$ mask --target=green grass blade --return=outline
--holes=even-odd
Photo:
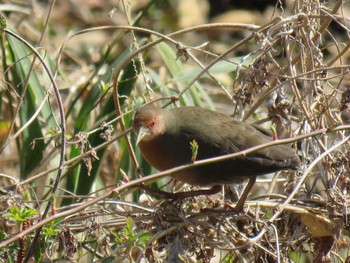
[[[37,167],[42,158],[46,146],[43,140],[41,139],[47,130],[55,126],[50,108],[47,101],[42,108],[39,115],[41,119],[40,123],[38,117],[25,129],[21,135],[21,142],[18,150],[20,157],[20,178],[22,179],[26,178],[27,174]],[[9,51],[12,61],[15,64],[11,68],[11,73],[13,77],[13,85],[16,89],[18,94],[22,93],[24,88],[23,86],[27,77],[32,61],[32,57],[28,56],[30,52],[20,41],[8,35],[7,38],[9,45]],[[36,72],[34,70],[30,76],[26,93],[24,95],[22,104],[19,113],[21,127],[22,126],[27,123],[30,118],[34,115],[38,106],[45,98],[45,89],[40,82]],[[33,143],[35,140],[35,146]]]

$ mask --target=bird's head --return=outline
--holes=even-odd
[[[150,105],[141,108],[137,111],[133,119],[132,123],[132,127],[133,131],[137,134],[137,138],[136,143],[138,144],[142,141],[147,141],[151,140],[160,135],[164,132],[165,127],[163,117],[163,110]]]

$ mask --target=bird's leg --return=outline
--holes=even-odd
[[[250,177],[248,183],[244,189],[240,197],[240,198],[236,204],[235,208],[233,209],[236,210],[238,212],[244,212],[244,205],[247,198],[250,192],[250,191],[254,185],[256,181],[256,177],[254,176],[255,177]]]
[[[182,192],[172,193],[148,187],[142,184],[141,183],[138,187],[158,197],[177,200],[175,199],[181,199],[202,195],[210,195],[218,193],[221,189],[221,185],[216,185],[209,189],[196,190],[194,191]]]

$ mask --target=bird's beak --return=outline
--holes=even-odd
[[[139,144],[144,138],[146,136],[150,135],[151,133],[150,129],[147,127],[142,127],[144,126],[140,127],[137,138],[136,143],[137,144]]]

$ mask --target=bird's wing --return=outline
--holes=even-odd
[[[273,141],[271,137],[267,136],[268,132],[262,132],[262,129],[258,129],[254,126],[235,120],[228,116],[223,114],[203,109],[192,108],[188,108],[181,116],[180,122],[176,125],[179,130],[177,132],[189,146],[189,141],[196,140],[199,146],[199,151],[201,159],[237,152],[259,145]],[[253,161],[267,165],[279,163],[284,166],[287,159],[294,158],[295,152],[290,147],[283,145],[278,145],[253,152],[246,157]],[[184,108],[179,108],[179,110]]]
[[[176,115],[182,117],[177,119],[177,123],[175,123],[177,133],[181,133],[207,143],[214,147],[216,146],[227,152],[234,152],[271,141],[271,138],[267,136],[267,132],[263,132],[264,128],[259,129],[243,122],[235,120],[228,116],[227,115],[201,108],[191,107],[184,107],[176,109]]]

